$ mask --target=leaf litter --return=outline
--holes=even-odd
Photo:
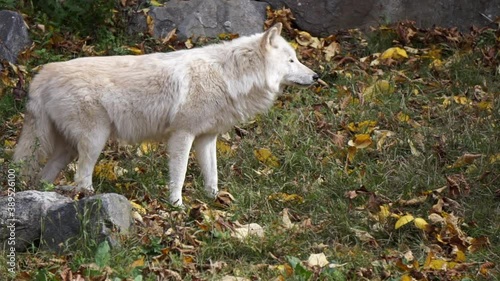
[[[498,63],[499,37],[498,30],[472,28],[470,34],[463,34],[452,28],[435,27],[428,29],[417,28],[413,22],[402,22],[372,29],[379,34],[393,34],[397,39],[390,48],[368,54],[355,50],[366,47],[367,41],[358,30],[349,30],[323,38],[293,28],[293,15],[289,9],[273,10],[268,7],[266,27],[281,21],[300,59],[332,76],[355,82],[352,87],[323,81],[312,91],[321,96],[326,89],[335,91],[339,96],[313,108],[314,119],[308,120],[316,126],[317,132],[328,136],[335,150],[327,151],[321,162],[341,164],[348,175],[358,173],[362,180],[363,156],[381,153],[403,145],[415,158],[427,154],[422,135],[417,132],[411,139],[400,136],[388,120],[394,120],[400,126],[409,126],[417,130],[428,127],[429,120],[415,115],[404,109],[396,110],[391,117],[381,112],[377,119],[342,120],[335,124],[329,116],[344,116],[349,108],[361,105],[378,106],[388,96],[398,94],[403,83],[413,86],[408,91],[410,97],[424,97],[454,87],[450,79],[430,81],[409,74],[425,66],[437,76],[446,77],[447,70],[468,54],[479,37],[494,33],[496,42],[493,46],[480,47],[480,55],[475,63],[497,71],[500,67]],[[353,277],[376,280],[389,278],[403,280],[466,280],[472,276],[478,276],[486,279],[498,274],[498,264],[490,261],[470,261],[470,255],[487,250],[492,246],[489,237],[469,231],[460,198],[468,196],[474,188],[469,173],[481,161],[498,166],[500,155],[497,151],[487,154],[466,152],[452,159],[448,157],[445,137],[437,136],[438,140],[433,148],[449,172],[443,176],[445,185],[407,198],[388,198],[363,186],[356,190],[347,191],[344,198],[358,218],[367,222],[368,228],[350,227],[349,231],[368,249],[383,247],[384,243],[379,239],[381,230],[394,235],[409,233],[420,236],[422,252],[417,253],[415,249],[403,251],[389,249],[372,261],[372,266],[342,271],[348,264],[331,261],[327,246],[300,258],[285,255],[273,256],[274,262],[269,261],[259,267],[275,272],[276,281],[294,277],[303,280],[323,280],[324,276]],[[319,230],[324,222],[312,220],[306,216],[294,216],[294,208],[307,202],[307,196],[284,191],[270,194],[266,200],[282,209],[277,216],[278,226],[260,225],[247,216],[241,222],[234,214],[236,198],[228,192],[222,192],[213,203],[193,200],[186,210],[176,210],[156,199],[133,200],[133,216],[139,228],[137,233],[140,247],[148,249],[129,264],[130,270],[140,269],[143,274],[151,273],[161,280],[183,280],[185,276],[204,281],[202,271],[207,270],[213,274],[228,273],[226,261],[199,260],[203,245],[212,239],[245,243],[267,239],[271,232],[294,236]],[[419,103],[418,98],[414,98],[412,106],[419,109],[421,114],[434,118],[441,110],[460,110],[473,116],[492,116],[499,95],[490,91],[488,85],[482,84],[455,95],[443,95],[429,105]],[[19,65],[5,64],[0,74],[2,85],[0,98],[12,91],[17,101],[26,96],[25,85],[30,82],[32,70],[23,65],[29,59],[38,57],[33,47],[23,53]],[[39,266],[50,263],[62,264],[59,274],[59,280],[88,280],[88,272],[94,272],[93,280],[105,280],[114,272],[106,263],[107,248],[103,246],[99,264],[89,262],[73,269],[67,266],[68,260],[64,257],[57,261],[43,261],[36,257],[26,262]],[[107,50],[97,50],[90,39],[55,33],[44,47],[71,53],[81,53],[85,55],[104,55]],[[102,159],[95,168],[96,177],[123,187],[128,183],[118,182],[122,177],[149,172],[147,167],[136,167],[133,171],[120,167],[120,161]],[[190,39],[182,43],[176,40],[175,29],[155,45],[149,46],[144,43],[122,47],[131,54],[137,55],[149,52],[196,47],[198,43]],[[264,147],[253,149],[253,157],[263,166],[255,172],[260,176],[269,175],[285,165],[278,149]],[[237,139],[224,138],[217,141],[217,150],[221,157],[234,157],[239,153],[239,140],[255,132],[249,127],[235,128]],[[15,133],[3,134],[8,128],[20,128],[23,116],[14,116],[2,126],[4,148],[11,149],[15,144]],[[139,158],[159,153],[161,147],[152,143],[143,143],[134,150]],[[251,280],[246,278],[225,274],[220,280]],[[148,9],[144,9],[150,34],[153,24]],[[450,56],[446,54],[450,46],[464,50]],[[237,38],[235,34],[221,34],[218,39],[227,40]],[[26,271],[19,273],[25,280],[34,277],[33,272]],[[47,26],[39,24],[35,32],[47,33]],[[233,164],[232,170],[241,174],[238,164]],[[168,269],[165,265],[175,263],[180,265]],[[132,5],[127,1],[121,1],[122,6]],[[356,251],[349,249],[344,252],[351,255]],[[394,71],[393,67],[402,67],[403,71]],[[375,276],[374,269],[380,270],[380,276]],[[489,173],[485,173],[481,180],[487,179]]]

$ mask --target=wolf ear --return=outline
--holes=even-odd
[[[282,28],[282,23],[278,23],[274,25],[265,32],[262,39],[261,44],[262,49],[266,50],[269,46],[274,47],[274,41],[277,36],[280,36]]]

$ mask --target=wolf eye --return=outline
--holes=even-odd
[[[289,62],[292,63],[295,61],[292,59],[290,59]]]

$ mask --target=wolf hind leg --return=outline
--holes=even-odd
[[[201,169],[204,179],[204,187],[207,195],[213,198],[217,197],[218,191],[218,178],[217,169],[216,150],[216,146],[217,134],[208,134],[206,135],[198,136],[194,142],[194,146],[196,154],[197,159]]]
[[[168,149],[170,157],[169,164],[169,170],[170,178],[169,182],[170,194],[169,200],[173,205],[182,206],[182,189],[184,182],[186,173],[190,150],[193,143],[194,137],[193,135],[187,132],[176,132],[168,139]]]
[[[45,165],[40,174],[40,180],[46,181],[52,183],[56,178],[59,174],[61,170],[65,168],[69,163],[75,159],[77,155],[77,151],[65,140],[59,135],[55,141],[54,146],[54,150],[51,156],[48,161]]]
[[[92,176],[94,168],[99,156],[105,145],[110,135],[110,131],[109,127],[104,127],[102,126],[83,133],[78,139],[77,146],[78,155],[77,170],[75,176],[75,181],[78,191],[94,192],[92,184]]]

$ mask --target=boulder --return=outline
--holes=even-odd
[[[16,251],[24,251],[32,245],[37,246],[41,232],[42,220],[50,207],[55,207],[72,202],[72,200],[54,192],[44,192],[31,190],[16,193],[13,197],[7,196],[0,198],[0,246],[5,249],[15,245]]]
[[[263,24],[266,18],[266,11],[267,3],[248,0],[170,0],[162,7],[152,7],[149,13],[153,21],[154,26],[153,31],[155,37],[160,38],[164,38],[172,29],[176,28],[179,39],[203,37],[216,37],[220,34],[225,33],[236,33],[242,36],[258,33],[263,31]],[[128,30],[132,32],[145,31],[145,16],[138,14],[131,21],[132,25]]]
[[[17,63],[17,57],[20,52],[31,45],[31,41],[28,34],[27,28],[24,22],[23,17],[19,13],[11,11],[4,10],[0,12],[0,60],[6,60],[12,63]]]
[[[287,0],[263,0],[263,2],[269,3],[273,9],[278,9],[285,7],[290,8],[296,19],[296,23],[299,29],[307,31],[316,36],[325,36],[335,33],[339,30],[358,28],[366,29],[371,26],[376,26],[380,24],[408,20],[416,21],[417,25],[424,28],[433,26],[456,27],[460,30],[464,31],[474,25],[481,26],[492,24],[485,16],[493,20],[500,15],[500,1],[443,0],[439,1],[432,0],[412,1],[389,0]]]
[[[55,206],[47,210],[42,230],[41,243],[42,249],[57,252],[62,252],[75,246],[90,242],[98,244],[106,239],[110,245],[115,246],[119,244],[119,235],[128,233],[133,225],[133,220],[131,214],[131,205],[125,197],[117,194],[110,193],[108,194],[101,194],[89,197],[67,204]]]

